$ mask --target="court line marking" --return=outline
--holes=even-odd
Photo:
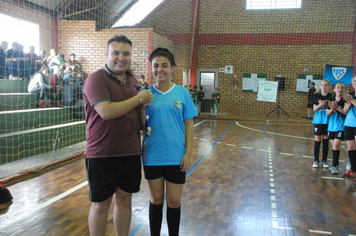
[[[191,172],[201,161],[210,150],[214,147],[227,132],[228,131],[229,131],[231,127],[232,127],[234,123],[232,123],[224,132],[214,143],[215,144],[212,144],[210,148],[200,157],[188,171],[186,174],[187,177]]]
[[[0,225],[0,231],[12,225],[20,220],[21,220],[31,215],[37,211],[42,209],[56,202],[69,195],[87,185],[89,184],[87,183],[89,182],[85,181],[84,182],[68,190],[49,200],[41,204],[31,211],[25,213],[21,215],[16,217],[17,218],[4,224]],[[195,127],[201,124],[207,120],[204,120],[194,125],[194,127]],[[226,133],[225,131],[224,135]],[[231,124],[230,127],[232,126]],[[219,138],[220,139],[222,136]]]
[[[230,146],[235,147],[237,145],[231,144],[225,144],[226,146]]]
[[[240,123],[236,121],[235,124],[241,127],[242,128],[243,128],[254,131],[259,132],[268,133],[266,134],[271,134],[279,136],[289,137],[299,139],[314,140],[314,138],[308,138],[297,136],[283,134],[270,132],[265,131],[251,128],[241,125]]]
[[[343,180],[343,178],[337,177],[332,177],[322,176],[323,179],[332,179],[339,180]]]
[[[268,152],[268,157],[270,176],[269,180],[270,184],[271,202],[271,218],[276,218],[278,217],[277,212],[277,206],[275,192],[275,188],[273,174],[273,163],[271,152],[272,154],[271,146],[268,146],[268,150],[259,150],[261,151]],[[287,227],[278,226],[278,222],[276,221],[272,221],[272,227],[275,228],[290,230],[293,230],[293,228]]]
[[[204,120],[194,125],[194,127],[195,127],[201,124],[207,120]]]
[[[236,125],[242,128],[243,128],[254,131],[267,133],[268,134],[273,134],[279,136],[290,137],[300,139],[313,140],[315,139],[310,138],[306,138],[297,136],[287,135],[270,132],[264,131],[262,129],[260,130],[255,129],[244,126],[240,124],[238,123],[240,122],[235,122]],[[273,221],[273,227],[276,228],[284,229],[293,230],[293,228],[286,227],[282,227],[278,226],[278,222]],[[309,232],[314,233],[318,233],[333,234],[330,232],[324,231],[310,230],[309,228]],[[323,177],[321,178],[330,179],[342,179],[344,178],[328,177]],[[270,189],[271,194],[275,194],[275,190],[274,189]],[[267,150],[259,150],[261,151],[268,152]],[[309,156],[304,156],[304,155],[301,157],[305,157],[310,158]],[[270,168],[270,172],[273,172],[272,168],[271,170]],[[312,158],[314,158],[313,156]]]
[[[294,154],[290,153],[285,153],[281,152],[278,154],[290,156],[294,156]]]
[[[16,217],[17,218],[12,221],[10,221],[2,225],[0,225],[0,231],[1,231],[6,228],[23,219],[30,216],[34,213],[52,204],[69,195],[87,185],[88,183],[89,182],[85,181],[84,182],[68,190],[49,200],[41,204],[34,209],[25,213],[21,215]]]
[[[311,233],[317,233],[326,234],[330,234],[330,235],[333,233],[326,231],[312,230],[309,229],[308,231]]]

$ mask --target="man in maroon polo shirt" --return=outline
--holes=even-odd
[[[90,74],[84,87],[84,107],[86,115],[86,129],[87,143],[85,153],[87,174],[90,191],[90,200],[92,204],[88,218],[90,235],[105,235],[108,213],[113,197],[115,203],[114,214],[114,224],[117,235],[128,235],[131,221],[131,206],[132,194],[139,191],[141,179],[140,144],[140,113],[146,111],[139,106],[144,103],[149,103],[152,99],[152,94],[149,89],[138,92],[133,85],[139,85],[138,80],[130,73],[132,43],[125,35],[112,37],[107,43],[106,64],[103,68]]]

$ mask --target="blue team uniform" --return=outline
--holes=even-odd
[[[179,165],[181,164],[182,159],[186,152],[185,143],[185,126],[184,121],[194,117],[198,114],[188,90],[182,86],[173,84],[173,87],[163,94],[153,86],[149,87],[153,95],[153,100],[149,106],[150,112],[149,116],[152,129],[151,135],[143,138],[143,164],[147,166]]]
[[[328,116],[326,112],[326,111],[329,107],[330,106],[326,105],[322,107],[315,112],[314,118],[312,122],[314,124],[328,124]],[[318,105],[319,105],[319,100],[325,100],[327,101],[331,99],[332,95],[333,94],[329,93],[328,94],[324,96],[319,93],[315,94],[314,95],[313,100],[313,104]]]
[[[352,127],[356,127],[356,107],[352,104],[351,103],[351,107],[347,114],[347,117],[346,115],[344,126]],[[352,95],[355,100],[356,98],[356,96],[355,91],[351,93],[348,94]]]
[[[331,132],[344,131],[344,124],[345,118],[346,116],[342,113],[338,111],[334,112],[331,112],[333,113],[329,116],[328,127],[328,131]],[[338,106],[343,109],[345,102],[342,98],[341,100],[337,102]],[[332,99],[334,101],[335,99],[336,98]]]

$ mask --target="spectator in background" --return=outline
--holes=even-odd
[[[193,88],[194,97],[193,102],[194,100],[194,104],[196,108],[196,109],[198,113],[198,96],[197,98],[198,89],[197,85],[195,85],[193,86],[194,90]]]
[[[201,107],[205,94],[203,90],[203,87],[201,86],[199,91],[197,93],[198,109],[198,113],[200,116],[201,111]]]
[[[79,79],[77,75],[79,74],[75,68],[71,73],[64,76],[63,81],[64,82],[63,95],[62,102],[63,106],[74,106],[76,103],[78,99],[83,99],[83,96],[81,86],[78,85],[77,82]]]
[[[72,73],[72,69],[73,68],[69,67],[65,69],[64,72],[64,76],[65,76]]]
[[[47,58],[47,64],[48,66],[50,62],[56,55],[56,51],[53,49],[51,49],[50,52],[50,54]]]
[[[58,55],[52,58],[49,64],[49,66],[51,74],[56,74],[58,70],[59,69],[63,66],[67,65],[66,64],[66,60],[64,59],[64,55],[62,53],[58,53]]]
[[[19,80],[19,70],[18,72],[19,64],[19,56],[20,58],[19,49],[19,45],[17,42],[13,42],[12,44],[12,48],[7,50],[5,62],[6,67],[8,70],[9,80]]]
[[[72,70],[72,73],[70,77],[69,76],[70,74],[66,75],[67,79],[64,79],[64,86],[62,96],[62,105],[65,107],[69,107],[73,108],[75,117],[80,119],[84,118],[84,108],[83,95],[83,91],[81,87],[77,85],[77,79],[78,79],[76,70]]]
[[[145,77],[142,73],[140,76],[140,80],[139,81],[141,86],[144,87],[148,87],[149,86],[147,82],[145,81]]]
[[[34,46],[30,46],[29,48],[30,50],[26,55],[26,56],[28,59],[30,74],[31,75],[33,75],[36,71],[37,64],[39,63],[39,59],[38,55],[34,53],[35,49]]]
[[[77,85],[78,78],[77,75],[78,77],[78,71],[75,67],[73,70],[68,68],[65,73],[64,75],[63,82],[64,80],[64,85],[68,85],[72,79]]]
[[[73,69],[75,68],[73,67],[78,67],[76,68],[80,69],[80,65],[78,61],[76,60],[75,59],[75,55],[73,52],[71,55],[70,53],[70,58],[66,60],[68,61],[66,63],[67,68],[69,67]]]
[[[0,47],[0,78],[6,78],[6,71],[5,60],[7,56],[8,42],[4,41],[2,41]]]
[[[37,69],[35,70],[39,70],[42,66],[44,66],[48,67],[47,58],[47,52],[46,50],[42,50],[38,56],[39,60],[40,61],[36,64],[37,68],[36,66]]]
[[[40,71],[36,73],[30,81],[29,85],[28,86],[28,92],[31,93],[40,93],[40,99],[38,102],[39,106],[43,108],[47,107],[46,106],[44,101],[46,96],[48,95],[49,91],[51,88],[50,84],[48,82],[48,78],[49,74],[48,71],[48,67],[42,66],[44,67],[41,67]]]
[[[218,89],[219,88],[215,87],[214,92],[212,95],[213,102],[211,106],[211,109],[210,116],[212,116],[216,117],[217,115],[218,104],[220,101],[220,95],[218,91]]]
[[[311,120],[311,118],[312,120],[314,116],[313,105],[313,97],[316,92],[316,90],[314,86],[315,86],[315,84],[314,82],[310,82],[309,84],[309,88],[307,96],[308,100],[307,109],[307,119]],[[311,115],[312,113],[312,117]]]
[[[30,69],[28,59],[24,51],[24,46],[20,44],[19,45],[19,56],[20,54],[19,60],[19,64],[20,74],[21,78],[28,80],[30,79]]]
[[[50,94],[52,105],[52,106],[56,106],[61,107],[62,93],[64,87],[64,83],[63,79],[64,75],[64,71],[62,67],[61,69],[58,70],[57,73],[52,76],[50,80],[50,84],[52,88],[50,90]]]
[[[79,70],[78,73],[77,77],[76,84],[82,88],[83,90],[85,82],[84,73],[83,71]]]
[[[189,92],[192,99],[194,106],[196,102],[195,99],[194,91],[191,89],[190,88]]]

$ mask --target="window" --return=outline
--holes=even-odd
[[[302,0],[246,0],[246,9],[248,10],[267,9],[296,9],[301,8],[301,4]]]
[[[138,23],[143,19],[160,4],[163,0],[140,0],[135,4],[112,26],[112,28],[126,26],[132,26]]]
[[[35,53],[39,53],[40,49],[39,32],[39,25],[28,21],[23,20],[0,13],[0,32],[2,32],[1,37],[1,41],[8,41],[10,49],[13,42],[17,42],[24,46],[24,53],[28,52],[30,46],[35,46]]]

